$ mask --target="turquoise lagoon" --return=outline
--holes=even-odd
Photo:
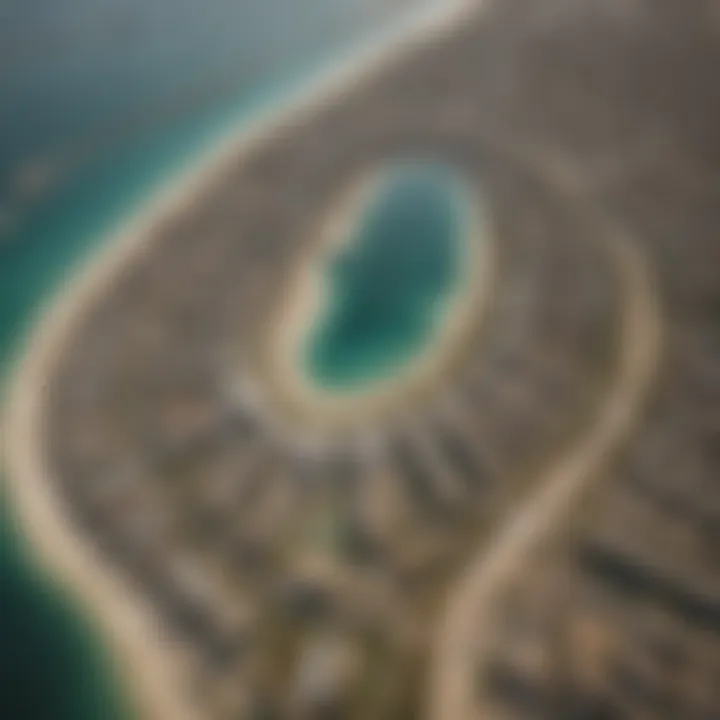
[[[436,343],[453,300],[465,289],[467,248],[471,211],[471,193],[461,174],[446,164],[416,160],[399,162],[380,172],[369,198],[358,210],[348,237],[333,251],[321,271],[323,286],[321,307],[302,349],[305,375],[316,385],[331,391],[364,391],[380,381],[388,381]]]

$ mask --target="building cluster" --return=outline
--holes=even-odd
[[[506,591],[490,656],[477,657],[478,718],[587,719],[643,718],[710,719],[720,713],[720,598],[717,403],[720,399],[717,332],[718,188],[698,147],[704,125],[683,145],[702,102],[686,87],[676,89],[685,105],[672,115],[667,78],[693,78],[698,96],[704,86],[700,57],[720,57],[720,40],[700,18],[702,2],[645,13],[643,2],[611,3],[511,0],[481,11],[453,33],[434,37],[246,150],[192,204],[158,220],[152,240],[79,324],[48,387],[47,460],[71,515],[98,551],[156,609],[168,638],[183,652],[188,698],[207,718],[415,718],[423,715],[428,661],[444,600],[468,561],[530,492],[545,467],[588,429],[615,372],[623,303],[607,232],[590,207],[622,219],[656,271],[667,305],[669,332],[663,371],[646,414],[568,528]],[[467,176],[487,214],[488,237],[497,257],[490,302],[481,308],[465,347],[433,384],[375,424],[313,444],[287,434],[280,409],[266,399],[262,349],[287,279],[336,193],[370,167],[400,157],[421,157],[453,164]],[[538,168],[537,158],[556,156],[588,183],[581,202]]]

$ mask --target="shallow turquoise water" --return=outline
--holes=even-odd
[[[365,388],[378,380],[386,380],[427,349],[436,339],[450,301],[462,284],[467,212],[467,188],[457,173],[445,165],[418,161],[401,163],[385,171],[365,208],[360,208],[355,231],[325,268],[325,299],[304,351],[306,373],[317,385],[333,390]]]
[[[356,41],[384,30],[385,22],[398,11],[383,3],[368,4],[366,0],[203,0],[107,0],[7,0],[0,4],[0,370],[6,371],[21,350],[22,341],[43,301],[72,273],[78,263],[132,213],[172,174],[189,162],[219,135],[249,114],[289,91]],[[64,591],[52,584],[33,564],[4,493],[0,492],[0,718],[11,720],[115,720],[129,718],[128,707],[109,670],[106,652]],[[28,167],[40,165],[49,180],[39,185],[20,181]]]

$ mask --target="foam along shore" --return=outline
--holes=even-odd
[[[38,559],[59,582],[69,586],[83,606],[99,624],[111,646],[120,677],[131,689],[141,717],[186,720],[199,716],[182,692],[183,660],[179,649],[170,648],[152,608],[123,582],[122,578],[97,555],[91,540],[71,523],[51,474],[43,431],[43,421],[49,386],[65,348],[82,318],[127,266],[140,259],[152,237],[151,229],[162,219],[199,203],[255,143],[267,141],[286,125],[301,122],[319,103],[342,95],[342,89],[371,79],[388,61],[420,47],[422,43],[461,24],[464,18],[481,8],[476,0],[439,1],[428,4],[338,65],[317,77],[313,83],[263,112],[223,138],[176,182],[164,188],[69,281],[67,288],[49,302],[7,380],[3,425],[4,460],[10,501]]]
[[[480,322],[492,293],[492,283],[495,267],[493,241],[478,189],[467,183],[453,189],[459,196],[454,203],[460,216],[460,237],[452,241],[459,243],[458,275],[455,287],[436,308],[439,327],[433,328],[429,341],[395,373],[374,380],[368,385],[350,386],[339,392],[334,388],[326,388],[311,378],[303,361],[303,347],[317,320],[320,308],[327,303],[328,283],[325,277],[327,258],[335,254],[343,244],[357,242],[358,208],[363,208],[386,180],[393,167],[365,172],[341,197],[321,223],[313,242],[308,243],[305,255],[298,263],[294,278],[280,296],[262,359],[262,368],[258,368],[263,397],[270,406],[279,405],[274,415],[283,417],[296,425],[290,432],[297,432],[298,427],[316,436],[312,439],[322,443],[323,437],[350,432],[355,428],[368,425],[368,415],[379,421],[391,417],[399,405],[432,384],[435,377],[462,349],[476,324]]]

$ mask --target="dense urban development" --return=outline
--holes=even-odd
[[[72,324],[44,385],[42,419],[33,442],[71,523],[109,569],[158,617],[158,638],[179,669],[176,693],[197,718],[275,718],[567,720],[655,719],[706,720],[720,716],[720,393],[720,83],[720,9],[711,0],[497,0],[474,8],[456,28],[428,36],[246,149],[185,206],[158,220],[145,244]],[[311,252],[320,220],[360,175],[390,160],[419,157],[450,164],[468,179],[486,216],[486,232],[471,241],[486,245],[493,267],[482,301],[471,296],[469,322],[457,344],[422,382],[344,421],[288,398],[273,339],[294,274]]]

